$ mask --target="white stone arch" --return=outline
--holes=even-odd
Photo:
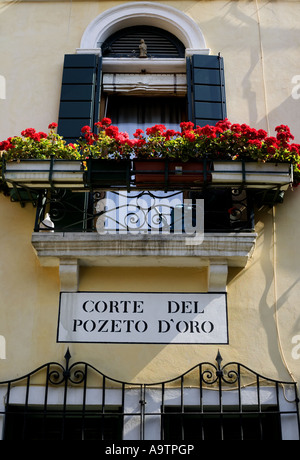
[[[99,43],[103,43],[108,37],[118,30],[127,27],[139,25],[149,25],[161,28],[175,35],[186,46],[186,54],[209,54],[202,31],[199,27],[191,18],[181,11],[170,6],[151,2],[132,2],[117,6],[109,9],[95,18],[87,27],[82,37],[79,51],[88,50],[94,53],[99,47]]]

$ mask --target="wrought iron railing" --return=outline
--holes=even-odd
[[[177,442],[183,440],[195,442],[202,440],[261,440],[299,439],[300,431],[297,386],[295,382],[283,382],[267,378],[239,363],[232,362],[222,366],[222,357],[218,352],[215,364],[207,362],[201,363],[178,377],[158,383],[138,384],[121,381],[108,377],[94,367],[84,362],[78,362],[70,365],[71,356],[68,350],[65,356],[65,365],[55,362],[49,362],[23,377],[0,382],[0,423],[2,427],[3,439],[15,440],[19,439],[114,440],[160,440]]]
[[[252,195],[250,191],[228,188],[218,188],[193,192],[181,191],[164,192],[160,191],[107,191],[95,189],[89,192],[76,192],[65,189],[46,190],[39,197],[34,232],[97,232],[101,234],[120,234],[124,233],[163,234],[186,233],[188,228],[200,228],[207,232],[226,232],[251,231],[254,227],[254,216]]]

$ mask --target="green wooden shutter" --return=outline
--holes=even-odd
[[[217,121],[226,118],[225,82],[224,77],[224,69],[223,58],[219,56],[203,55],[194,55],[187,59],[188,102],[189,110],[189,120],[200,126],[211,125],[215,125]]]
[[[82,127],[88,125],[94,130],[94,123],[98,121],[98,117],[100,94],[101,58],[92,54],[78,54],[74,55],[65,55],[60,104],[58,126],[58,133],[64,137],[67,142],[73,142],[80,136]]]

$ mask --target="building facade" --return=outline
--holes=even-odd
[[[166,161],[158,172],[145,173],[143,165],[139,173],[131,157],[117,176],[112,176],[111,166],[95,165],[87,154],[71,166],[71,180],[57,171],[55,159],[38,166],[38,179],[29,178],[33,161],[23,179],[15,169],[21,161],[7,162],[2,142],[2,193],[0,197],[0,299],[0,419],[2,439],[74,439],[194,441],[213,439],[299,439],[300,336],[298,254],[299,189],[293,180],[293,165],[285,169],[275,162],[265,178],[260,170],[252,180],[253,162],[242,162],[239,172],[221,170],[225,176],[217,176],[217,165],[206,158],[200,173],[195,165],[188,172],[175,162],[169,171]],[[81,129],[108,118],[132,139],[134,131],[159,124],[176,131],[181,123],[190,121],[196,126],[218,126],[220,120],[228,119],[234,126],[245,124],[276,137],[275,127],[288,126],[298,144],[300,78],[298,66],[300,3],[281,1],[222,2],[211,1],[125,2],[78,1],[54,2],[0,1],[2,60],[0,70],[1,141],[19,135],[31,127],[41,134],[54,122],[67,144],[75,144],[80,136],[89,145]],[[63,162],[62,172],[66,175],[68,166]]]

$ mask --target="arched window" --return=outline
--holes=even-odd
[[[135,26],[122,29],[119,31],[111,35],[102,45],[102,57],[118,57],[167,58],[185,58],[185,47],[181,41],[174,35],[162,29],[151,26]]]
[[[189,17],[182,12],[171,7],[150,2],[134,2],[111,8],[97,17],[87,28],[83,35],[80,48],[75,55],[65,56],[58,131],[70,143],[79,137],[82,126],[89,125],[93,128],[95,122],[107,115],[121,130],[125,130],[131,135],[137,127],[143,128],[159,122],[171,128],[185,120],[193,121],[197,125],[213,124],[226,117],[223,60],[220,56],[208,55],[209,51],[206,47],[203,35],[198,25]]]
[[[110,60],[110,67],[106,65],[103,72],[100,115],[111,118],[113,123],[119,126],[119,130],[127,132],[131,137],[137,128],[144,129],[155,124],[163,123],[168,128],[178,129],[179,123],[187,118],[187,102],[186,98],[187,90],[185,67],[179,72],[172,65],[172,59],[185,58],[185,48],[182,42],[169,32],[152,26],[135,26],[120,30],[109,36],[101,46],[103,59],[112,58],[117,60],[116,66],[123,57],[128,59],[119,71],[113,67],[113,71],[109,70],[114,65]],[[158,70],[153,67],[142,67],[154,59],[170,59],[169,65]],[[135,61],[139,61],[140,70]],[[132,69],[133,64],[137,70]]]

